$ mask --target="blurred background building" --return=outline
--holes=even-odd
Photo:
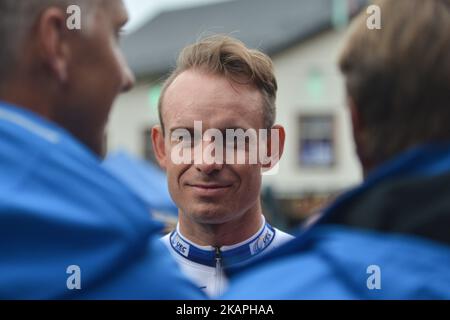
[[[117,101],[111,116],[108,132],[108,146],[110,152],[124,150],[133,156],[153,162],[154,158],[150,135],[152,126],[158,123],[157,105],[163,82],[174,66],[179,52],[185,46],[205,36],[220,33],[229,34],[241,40],[250,47],[257,48],[270,55],[274,62],[279,85],[277,122],[285,126],[287,133],[286,148],[277,174],[265,176],[263,194],[265,215],[276,225],[285,229],[296,225],[320,210],[333,197],[359,182],[362,178],[361,169],[354,151],[350,119],[346,107],[346,99],[343,80],[337,68],[337,60],[349,19],[363,7],[365,0],[232,0],[167,10],[152,16],[123,39],[122,46],[131,67],[138,77],[137,85],[132,91],[121,96]]]

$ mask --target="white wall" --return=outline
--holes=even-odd
[[[160,121],[158,119],[157,106],[150,106],[149,90],[151,86],[148,84],[140,83],[133,90],[128,93],[121,95],[117,100],[112,111],[109,123],[108,132],[108,148],[110,152],[119,149],[123,149],[134,155],[141,157],[143,156],[143,131]]]
[[[346,101],[343,79],[337,67],[338,53],[345,35],[341,32],[331,31],[316,37],[273,57],[279,86],[279,91],[277,107],[278,113],[277,122],[285,126],[287,133],[287,138],[285,152],[280,163],[279,173],[274,176],[266,176],[263,183],[274,186],[279,193],[285,194],[314,191],[332,191],[349,187],[361,181],[362,174],[360,166],[355,153],[351,130],[350,118],[346,106]],[[319,114],[321,113],[333,113],[336,118],[336,125],[337,161],[336,166],[329,169],[301,169],[298,164],[299,124],[299,114]],[[310,94],[307,89],[308,74],[311,68],[319,68],[323,74],[323,88],[324,94],[318,98]]]

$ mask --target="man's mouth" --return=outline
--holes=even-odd
[[[215,196],[223,194],[223,192],[227,191],[232,185],[230,184],[208,184],[198,183],[194,183],[192,184],[188,184],[188,186],[192,188],[194,191],[200,195],[205,196]]]

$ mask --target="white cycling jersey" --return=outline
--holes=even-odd
[[[260,254],[264,254],[293,238],[292,236],[277,229],[268,224],[263,217],[263,224],[259,231],[249,239],[235,245],[217,248],[210,246],[200,246],[193,243],[180,234],[179,226],[171,233],[163,237],[162,240],[178,263],[181,269],[188,277],[211,297],[216,297],[222,294],[227,287],[228,282],[224,274],[223,269],[246,261]]]

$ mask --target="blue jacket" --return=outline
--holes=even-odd
[[[231,286],[224,299],[450,299],[450,145],[436,144],[417,148],[406,153],[377,169],[362,185],[340,197],[332,206],[327,209],[319,222],[309,230],[300,232],[295,239],[267,256],[231,274]]]
[[[205,296],[180,274],[177,266],[159,240],[159,232],[162,226],[151,219],[145,206],[135,195],[101,167],[100,160],[64,130],[32,113],[20,108],[0,103],[0,299],[199,299]],[[76,271],[69,266],[76,266]]]

